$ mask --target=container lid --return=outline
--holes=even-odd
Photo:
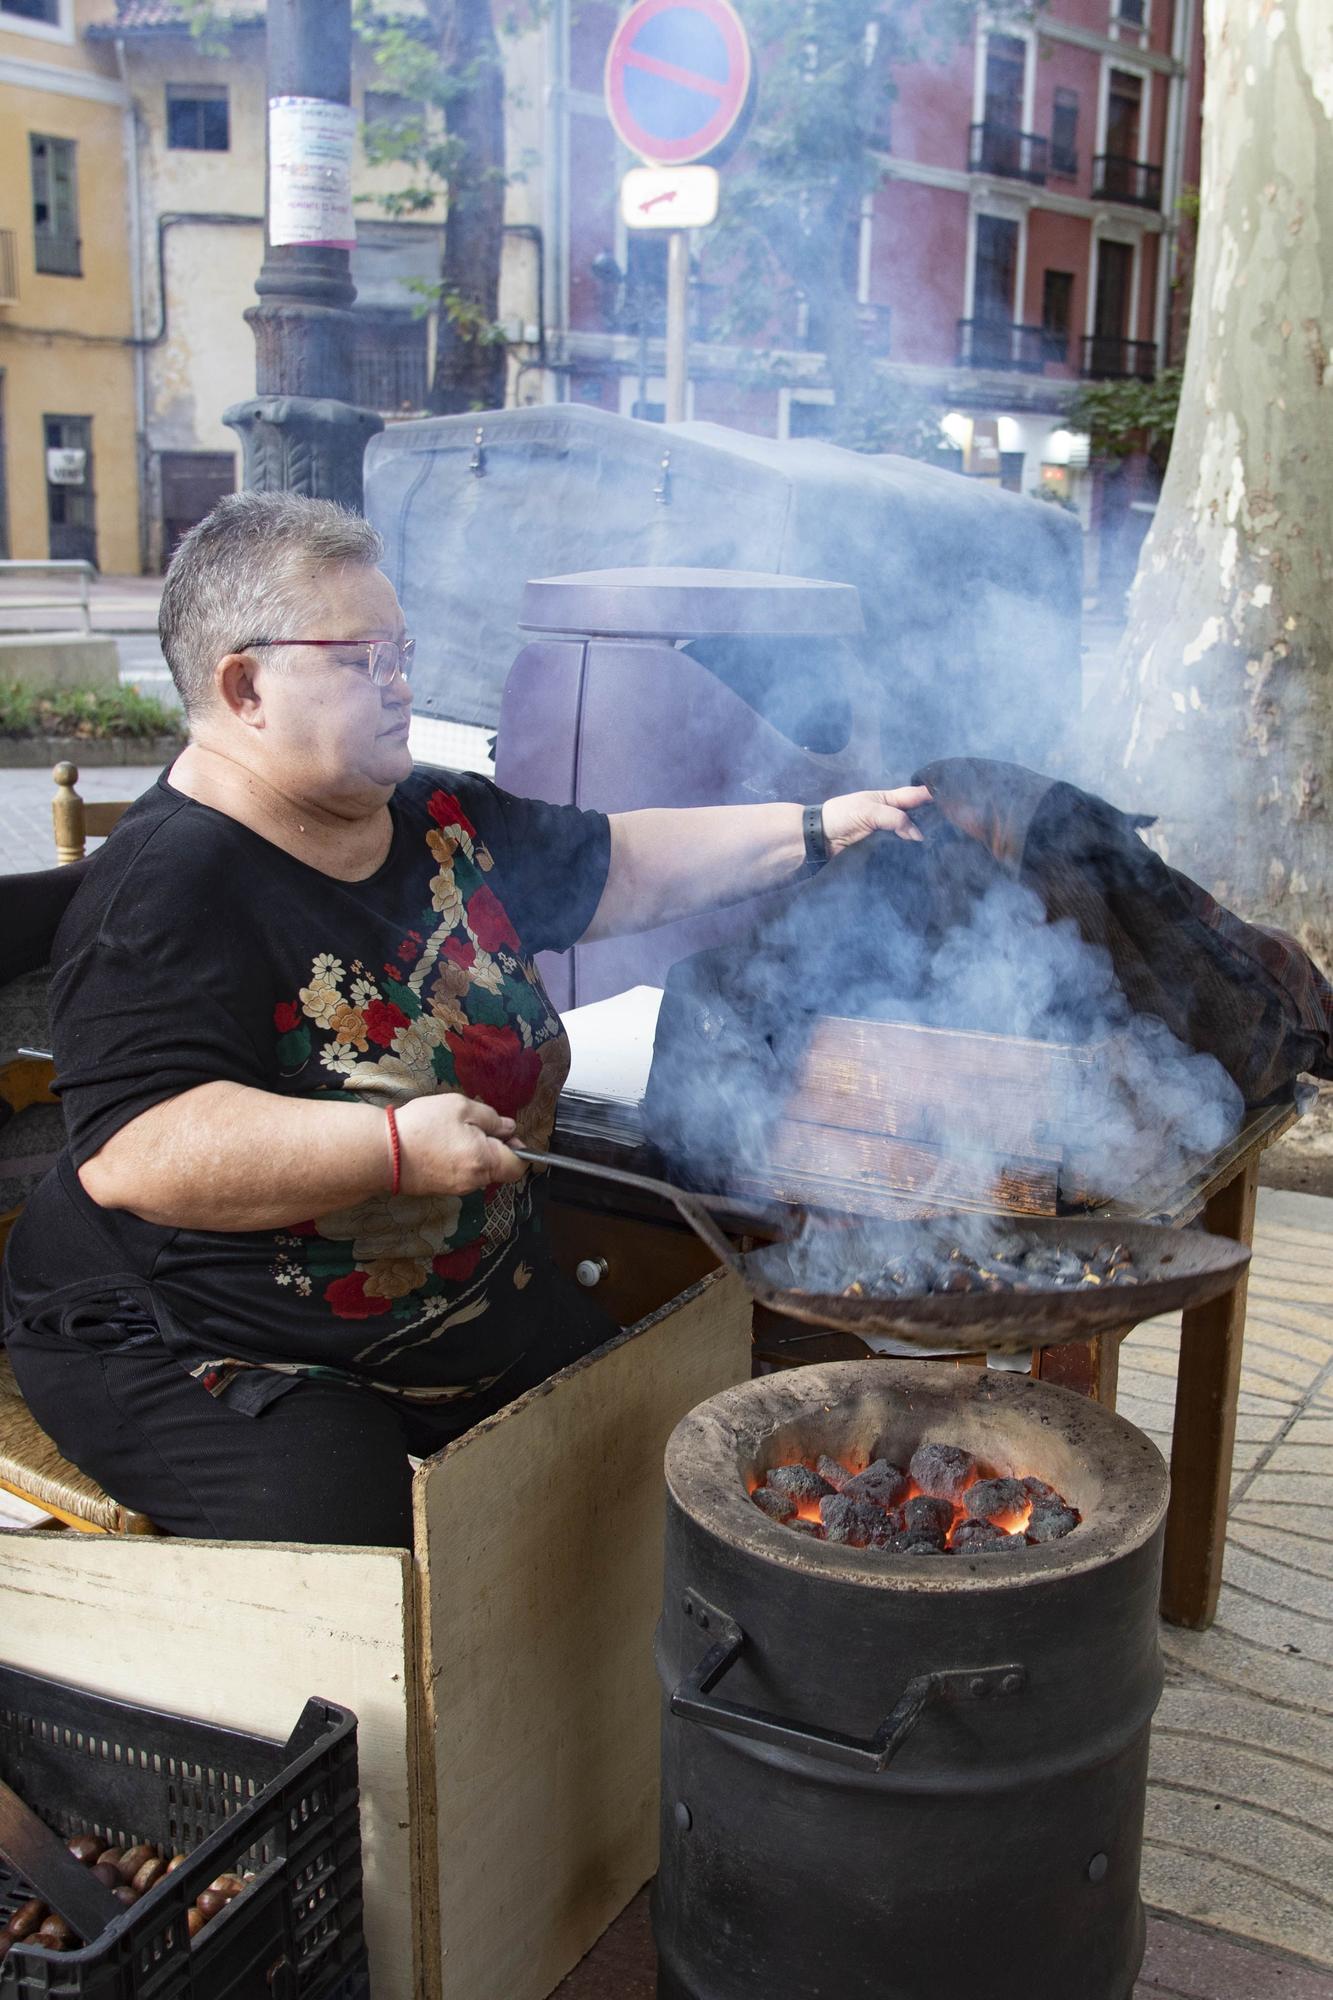
[[[589,636],[684,639],[716,635],[859,636],[865,631],[858,591],[854,586],[780,574],[687,567],[627,567],[530,580],[524,590],[520,622],[524,629]]]

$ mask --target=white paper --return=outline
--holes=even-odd
[[[587,1096],[606,1097],[637,1105],[645,1092],[663,989],[645,985],[566,1012],[561,1018],[571,1046],[571,1069],[566,1088]]]
[[[286,96],[269,99],[269,239],[272,246],[313,245],[351,249],[355,246],[355,224],[352,200],[352,170],[357,120],[350,106],[320,98]]]
[[[65,447],[48,447],[46,453],[46,475],[49,485],[76,486],[85,484],[87,452],[83,448]]]

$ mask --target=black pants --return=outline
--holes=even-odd
[[[154,1336],[107,1329],[107,1338],[34,1337],[17,1328],[8,1348],[16,1377],[34,1416],[64,1454],[122,1503],[173,1534],[201,1538],[411,1547],[410,1455],[429,1456],[477,1421],[618,1331],[598,1307],[558,1279],[561,1292],[533,1349],[483,1398],[427,1410],[375,1392],[314,1379],[299,1380],[257,1415],[242,1414],[204,1389]]]

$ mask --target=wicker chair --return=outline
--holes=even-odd
[[[0,1252],[28,1194],[51,1165],[63,1141],[63,1121],[50,1087],[53,1073],[49,1059],[18,1055],[18,1049],[49,1046],[44,967],[59,918],[90,863],[5,878],[0,885],[0,1178]],[[148,1518],[124,1508],[63,1456],[26,1407],[7,1357],[0,1349],[0,1487],[68,1526],[89,1533],[158,1533]]]

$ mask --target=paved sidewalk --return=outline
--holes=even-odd
[[[24,770],[5,768],[0,769],[0,875],[53,867],[56,861],[50,806],[55,787],[48,769]],[[80,766],[78,791],[86,801],[133,800],[157,779],[161,766]],[[89,842],[90,851],[101,843]]]

